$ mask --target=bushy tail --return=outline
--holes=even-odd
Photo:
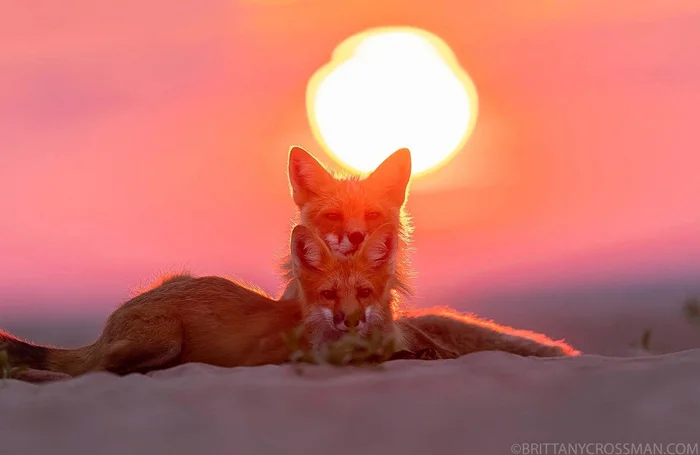
[[[5,332],[0,331],[0,350],[6,350],[10,365],[14,367],[23,367],[43,370],[47,369],[47,361],[50,350],[50,348],[35,345],[17,338]]]
[[[38,345],[20,339],[0,329],[0,351],[5,350],[11,368],[27,368],[37,370],[44,370],[62,373],[74,376],[87,372],[90,368],[92,346],[76,349],[63,349]]]

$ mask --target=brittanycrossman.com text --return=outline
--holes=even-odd
[[[512,455],[699,455],[699,443],[604,443],[600,442],[582,443],[540,442],[513,443],[511,450]]]

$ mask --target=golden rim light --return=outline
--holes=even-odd
[[[474,128],[478,112],[478,97],[473,83],[447,44],[432,33],[412,27],[383,27],[368,30],[352,36],[344,41],[334,50],[330,62],[322,67],[311,77],[306,90],[307,115],[315,138],[336,162],[360,172],[369,172],[396,149],[406,147],[412,150],[414,176],[431,172],[445,165],[463,148]]]

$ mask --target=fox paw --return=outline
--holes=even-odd
[[[415,355],[417,359],[424,360],[437,360],[445,358],[439,354],[438,351],[432,348],[427,348],[419,350]]]
[[[389,359],[390,360],[412,359],[417,359],[416,354],[416,353],[406,350],[402,350],[394,353]]]
[[[409,359],[416,360],[436,360],[446,358],[446,357],[441,355],[438,351],[432,348],[425,348],[419,350],[415,352],[406,350],[397,351],[397,352],[393,354],[389,360]]]

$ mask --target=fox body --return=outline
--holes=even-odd
[[[290,147],[288,162],[288,175],[292,198],[299,211],[299,223],[312,229],[323,239],[334,256],[344,259],[355,254],[370,235],[380,226],[390,222],[398,234],[398,241],[393,288],[398,294],[410,295],[410,284],[409,243],[412,229],[405,205],[411,172],[411,157],[408,149],[400,149],[387,158],[366,178],[329,171],[313,156],[300,147]],[[281,300],[298,297],[298,284],[293,277],[291,257],[285,256],[281,267],[285,281]]]
[[[108,371],[121,374],[154,370],[190,362],[198,362],[227,367],[285,363],[290,357],[290,348],[283,335],[303,324],[302,345],[315,349],[351,330],[364,338],[376,332],[396,339],[396,349],[412,349],[394,324],[391,291],[395,274],[397,235],[393,225],[387,223],[375,230],[351,258],[339,259],[311,229],[301,225],[294,227],[291,237],[291,254],[293,275],[299,286],[299,298],[279,301],[273,300],[262,292],[224,278],[212,276],[197,278],[186,275],[175,276],[126,302],[109,316],[102,334],[94,344],[79,349],[60,349],[30,344],[0,331],[0,343],[6,343],[11,363],[37,370],[45,370],[76,376],[91,371]]]

